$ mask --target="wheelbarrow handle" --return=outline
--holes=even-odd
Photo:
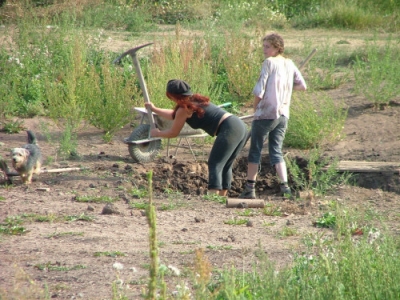
[[[150,103],[150,100],[145,80],[141,70],[140,64],[136,55],[135,53],[132,57],[139,80],[140,85],[142,90],[145,102],[146,103]],[[147,107],[146,108],[148,113],[149,121],[151,129],[153,129],[156,127],[155,123],[154,116],[152,113],[151,108]]]
[[[131,49],[125,52],[113,61],[113,63],[120,63],[120,62],[125,56],[130,55],[133,61],[136,73],[138,77],[141,89],[144,97],[145,103],[150,103],[150,100],[146,84],[141,68],[140,63],[137,57],[137,51],[145,47],[154,44],[152,43],[148,43]],[[156,128],[154,117],[150,108],[145,108],[147,109],[150,127],[152,129]]]

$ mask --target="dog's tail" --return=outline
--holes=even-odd
[[[28,140],[28,144],[37,144],[37,140],[35,135],[32,131],[28,130],[27,132]]]

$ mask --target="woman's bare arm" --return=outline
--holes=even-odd
[[[151,136],[154,137],[158,137],[171,138],[175,137],[179,135],[181,130],[185,124],[187,117],[187,113],[185,109],[181,108],[179,108],[176,113],[174,121],[171,127],[171,128],[161,131],[157,128],[151,130]]]
[[[152,102],[148,102],[150,103],[145,103],[145,107],[148,108],[150,108],[152,112],[153,112],[159,116],[168,120],[173,120],[173,110],[171,109],[165,109],[156,107]]]

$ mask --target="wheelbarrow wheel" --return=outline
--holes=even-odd
[[[128,144],[128,149],[131,156],[135,161],[142,163],[150,162],[154,160],[158,154],[161,147],[161,140],[157,140],[149,142],[138,144]],[[141,124],[133,131],[127,140],[132,141],[146,139],[149,137],[150,124]]]

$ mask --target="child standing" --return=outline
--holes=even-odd
[[[270,162],[275,168],[280,181],[280,189],[282,194],[292,194],[288,182],[287,169],[282,152],[282,148],[289,117],[289,111],[292,93],[293,90],[305,91],[307,87],[304,79],[301,73],[292,60],[288,59],[283,56],[284,48],[284,43],[283,38],[278,34],[274,33],[265,36],[263,39],[263,51],[266,59],[264,60],[259,78],[253,90],[254,98],[253,108],[255,112],[251,130],[251,143],[248,158],[247,180],[245,188],[238,198],[252,199],[256,199],[255,190],[256,178],[261,157],[261,153],[264,141],[268,138],[268,145]]]

